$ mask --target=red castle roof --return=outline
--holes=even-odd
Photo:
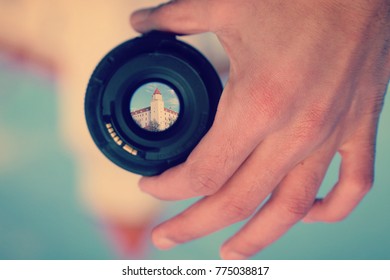
[[[153,94],[153,95],[160,94],[161,96],[161,93],[158,88],[156,88]]]

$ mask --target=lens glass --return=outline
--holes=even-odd
[[[142,85],[136,89],[130,101],[130,113],[132,118],[137,125],[143,129],[153,132],[159,132],[164,131],[171,127],[177,120],[180,112],[180,101],[174,89],[168,85],[160,82],[149,82]]]

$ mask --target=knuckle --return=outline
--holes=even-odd
[[[234,197],[222,204],[221,211],[223,214],[224,218],[230,221],[231,222],[236,222],[244,220],[250,217],[252,214],[254,210],[252,206],[244,199],[235,197]]]
[[[217,171],[213,168],[206,165],[201,166],[197,165],[191,165],[189,170],[190,180],[190,186],[196,193],[204,195],[210,195],[214,193],[219,189],[220,185],[218,181],[219,176]]]
[[[362,174],[357,177],[353,179],[349,182],[348,195],[349,197],[357,202],[359,201],[372,189],[374,181],[374,177],[372,174],[368,175]]]
[[[294,224],[303,218],[311,208],[312,204],[308,199],[299,197],[294,197],[292,198],[286,198],[282,199],[280,204],[281,206],[281,214],[284,218],[285,221],[289,224]]]
[[[251,110],[253,115],[251,117],[255,122],[259,122],[263,124],[274,123],[281,119],[282,115],[282,104],[279,99],[280,94],[276,94],[273,92],[263,92],[260,94],[255,90],[249,90],[249,104],[253,109]]]
[[[308,185],[311,189],[314,186],[319,186],[321,184],[322,180],[322,176],[316,172],[313,172],[306,174],[306,182],[308,182]]]
[[[252,124],[256,125],[261,124],[265,125],[271,123],[276,123],[285,118],[285,111],[289,104],[286,101],[286,89],[275,80],[275,73],[261,73],[255,74],[255,71],[250,71],[254,73],[241,78],[247,82],[245,89],[246,93],[243,97],[242,104],[245,104],[246,113],[248,118],[252,120]],[[236,76],[236,80],[233,80],[229,83],[233,84],[234,90],[239,92],[243,90],[239,86],[238,78]],[[257,67],[255,65],[249,64],[248,69]]]
[[[312,142],[316,142],[321,139],[321,136],[327,133],[327,124],[329,120],[328,117],[328,110],[318,107],[320,106],[315,106],[315,107],[310,109],[310,110],[305,112],[303,116],[302,115],[296,123],[294,134],[294,139],[302,143]]]
[[[374,176],[372,175],[365,175],[367,176],[362,176],[357,184],[358,184],[358,188],[362,196],[366,194],[372,189],[374,182]]]
[[[316,190],[315,186],[316,187],[320,185],[322,181],[323,177],[318,171],[314,170],[310,171],[312,172],[306,172],[304,177],[303,178],[299,178],[296,183],[300,184],[304,186],[305,186],[303,194],[308,200],[310,196],[311,197],[315,196]],[[300,164],[304,164],[303,162]]]

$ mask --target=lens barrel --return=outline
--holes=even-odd
[[[222,90],[222,85],[218,75],[208,60],[199,52],[189,45],[176,39],[175,34],[153,31],[119,45],[107,54],[97,66],[90,79],[87,89],[85,100],[85,116],[90,133],[97,146],[112,162],[129,171],[146,176],[158,175],[167,169],[183,162],[212,125]]]

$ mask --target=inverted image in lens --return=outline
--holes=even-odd
[[[130,114],[135,123],[141,128],[151,132],[160,132],[168,129],[177,121],[180,111],[180,102],[175,90],[166,84],[159,82],[149,82],[136,89],[130,101]]]

